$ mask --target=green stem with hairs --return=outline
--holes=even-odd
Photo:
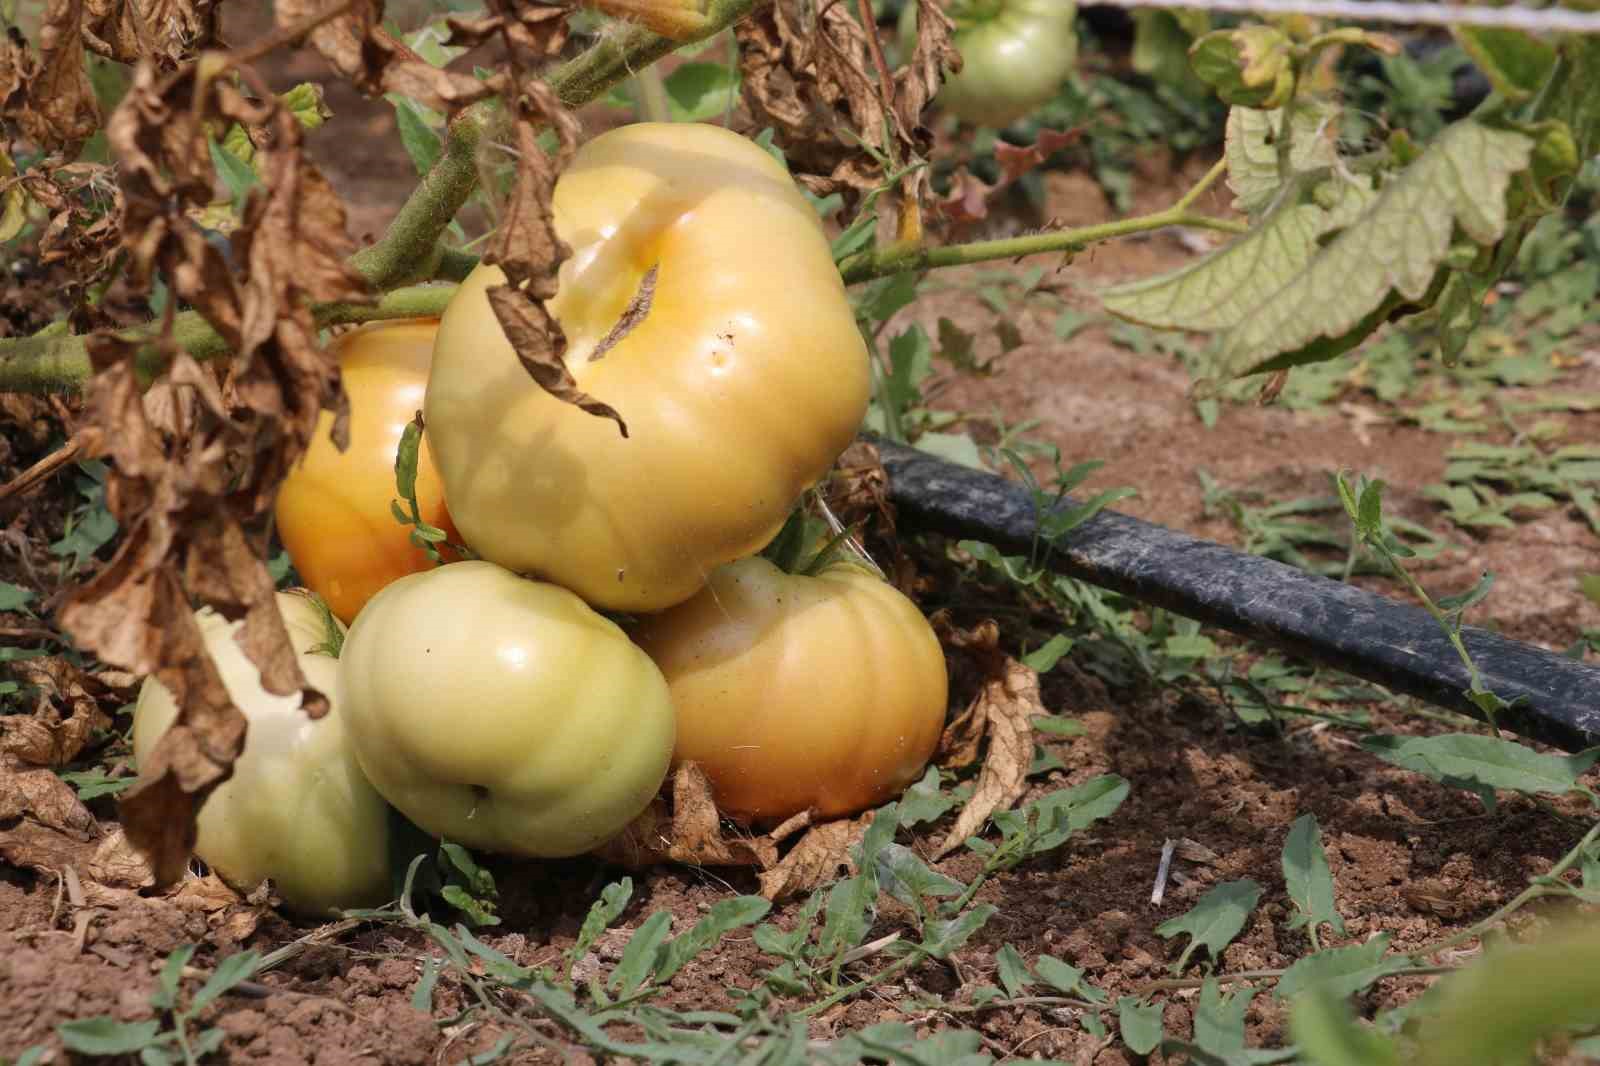
[[[897,273],[963,265],[1048,253],[1076,253],[1095,243],[1172,226],[1203,228],[1234,234],[1247,232],[1247,224],[1191,211],[1192,204],[1226,171],[1226,160],[1220,160],[1181,199],[1162,211],[1098,224],[1001,239],[946,246],[896,246],[864,252],[845,258],[838,267],[846,284],[854,284]]]

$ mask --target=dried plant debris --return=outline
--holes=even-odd
[[[160,76],[149,62],[138,65],[129,91],[107,125],[107,139],[120,160],[119,179],[125,206],[122,243],[133,287],[148,287],[157,273],[216,330],[233,356],[225,367],[202,366],[175,343],[170,312],[153,344],[105,332],[88,338],[94,373],[78,438],[86,455],[111,458],[105,501],[125,534],[112,561],[69,594],[58,616],[79,647],[130,673],[158,676],[177,697],[180,717],[149,756],[139,782],[124,795],[122,816],[131,842],[148,852],[159,883],[177,880],[192,848],[194,812],[209,790],[226,779],[243,743],[245,724],[205,651],[192,612],[191,597],[245,622],[239,639],[271,692],[304,691],[308,714],[324,714],[327,698],[306,686],[276,607],[259,522],[272,506],[277,486],[309,444],[321,410],[343,411],[345,402],[335,361],[319,346],[312,302],[369,300],[366,283],[343,262],[350,249],[342,202],[302,153],[302,126],[253,72],[218,59]],[[190,215],[212,198],[209,131],[235,123],[269,131],[256,152],[263,184],[252,189],[231,243],[238,274]],[[157,385],[142,388],[153,371]]]
[[[888,183],[885,165],[903,167],[926,154],[932,136],[919,120],[923,109],[939,88],[941,67],[958,69],[960,60],[951,43],[952,24],[934,0],[919,0],[919,38],[909,63],[885,80],[875,26],[866,29],[847,3],[814,5],[797,0],[776,0],[737,24],[743,97],[757,127],[771,126],[799,180],[820,196],[837,190],[851,199]],[[874,150],[865,154],[858,147],[863,144]]]

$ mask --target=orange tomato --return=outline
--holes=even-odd
[[[275,510],[279,535],[305,585],[323,598],[337,618],[348,624],[372,596],[396,579],[433,566],[426,553],[410,543],[410,527],[397,522],[390,505],[397,497],[394,467],[397,449],[405,427],[423,406],[438,319],[420,319],[373,323],[342,335],[333,342],[350,400],[349,447],[341,454],[329,439],[333,416],[324,411],[310,449],[280,488]],[[422,520],[446,531],[459,544],[425,434],[418,460],[416,494]]]
[[[939,641],[916,605],[893,587],[856,564],[840,561],[813,576],[786,573],[762,557],[752,557],[716,568],[702,592],[676,608],[642,619],[630,635],[656,662],[668,682],[677,719],[675,762],[695,761],[707,775],[720,811],[747,819],[778,820],[808,809],[825,818],[854,813],[892,799],[922,775],[944,727],[948,696],[946,663]]]

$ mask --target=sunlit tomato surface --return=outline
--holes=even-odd
[[[643,123],[607,132],[582,146],[554,189],[555,226],[574,253],[561,267],[559,293],[550,305],[569,341],[565,360],[580,388],[620,411],[631,433],[546,395],[521,366],[492,311],[484,290],[503,280],[498,268],[480,267],[465,281],[442,317],[428,390],[426,420],[452,515],[467,544],[484,558],[572,589],[598,609],[656,611],[693,596],[714,566],[758,550],[778,531],[799,494],[821,477],[851,440],[865,413],[869,388],[868,357],[817,215],[779,162],[752,141],[711,125]],[[654,270],[645,317],[610,348],[602,346]]]
[[[961,72],[947,77],[936,98],[936,104],[969,123],[999,128],[1018,120],[1054,98],[1077,61],[1076,4],[1069,0],[953,0],[946,9],[955,24],[953,42],[963,61]],[[916,40],[917,0],[908,0],[900,19],[900,41],[907,56]]]
[[[374,323],[344,334],[333,341],[350,401],[349,448],[340,454],[329,437],[333,416],[324,411],[308,453],[282,484],[276,504],[276,522],[281,539],[305,585],[320,595],[347,625],[371,596],[394,579],[433,566],[426,554],[409,541],[411,527],[396,521],[390,504],[396,499],[395,454],[407,423],[422,409],[437,319]],[[425,433],[417,466],[416,494],[422,519],[456,538]]]
[[[753,819],[779,819],[811,808],[825,817],[855,812],[891,799],[920,776],[942,732],[947,704],[947,672],[941,645],[918,608],[901,593],[858,565],[837,562],[817,576],[791,575],[759,556],[718,568],[703,591],[677,608],[643,620],[631,633],[667,676],[677,716],[676,760],[698,762],[712,782],[719,810]]]
[[[555,857],[579,854],[614,836],[648,805],[668,771],[675,734],[668,686],[654,664],[618,627],[564,588],[522,578],[486,561],[457,562],[397,580],[373,597],[351,628],[342,657],[342,702],[354,751],[378,790],[399,810],[428,832],[474,848],[526,856]]]
[[[196,613],[204,641],[230,696],[249,722],[244,747],[231,778],[212,792],[198,813],[196,854],[229,883],[247,892],[268,878],[289,910],[323,916],[332,909],[377,905],[385,900],[389,886],[388,807],[364,776],[346,742],[344,716],[336,694],[340,662],[322,649],[329,645],[329,624],[343,630],[304,593],[279,592],[276,599],[307,682],[330,697],[330,713],[314,721],[300,709],[300,695],[277,696],[262,688],[259,672],[233,638],[243,622],[231,623],[207,607]],[[145,681],[134,712],[132,743],[136,762],[143,762],[177,716],[177,707],[169,690],[153,676]]]

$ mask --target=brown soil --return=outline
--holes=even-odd
[[[1472,798],[1380,763],[1341,732],[1305,721],[1278,738],[1243,732],[1226,709],[1200,699],[1110,688],[1068,660],[1044,678],[1046,707],[1087,725],[1086,735],[1045,745],[1067,766],[1035,780],[1032,798],[1109,771],[1129,779],[1132,794],[1116,815],[1057,852],[990,880],[977,898],[1000,906],[995,919],[946,964],[928,963],[814,1019],[819,1039],[883,1020],[909,1021],[924,1031],[975,1026],[995,1057],[1050,1058],[1098,1066],[1136,1062],[1128,1051],[1090,1036],[1064,1007],[903,1014],[896,1001],[920,989],[961,1005],[972,987],[995,983],[995,952],[1008,943],[1027,960],[1048,953],[1074,965],[1114,999],[1166,976],[1183,943],[1154,933],[1218,882],[1251,877],[1266,888],[1259,907],[1220,963],[1222,972],[1285,967],[1309,951],[1304,932],[1290,932],[1279,854],[1291,822],[1309,812],[1320,822],[1349,944],[1385,932],[1400,951],[1433,942],[1492,913],[1575,843],[1580,805],[1509,798],[1490,816]],[[1088,487],[1135,486],[1140,496],[1118,505],[1130,513],[1227,543],[1239,542],[1230,524],[1204,515],[1196,471],[1282,499],[1328,492],[1327,474],[1342,466],[1386,477],[1399,510],[1443,532],[1446,524],[1419,490],[1440,477],[1450,437],[1371,420],[1359,398],[1314,412],[1231,406],[1210,430],[1194,414],[1186,371],[1163,355],[1142,356],[1114,345],[1100,323],[1060,344],[1049,331],[1053,313],[1026,306],[1015,317],[1025,341],[991,378],[951,375],[938,392],[938,407],[1041,420],[1034,436],[1060,445],[1065,462],[1107,459]],[[59,1052],[56,1024],[95,1015],[141,1020],[162,959],[183,942],[202,945],[190,964],[206,971],[242,947],[271,951],[313,930],[241,903],[211,912],[122,890],[74,904],[62,878],[0,866],[0,1062],[39,1042]],[[315,945],[204,1011],[200,1022],[224,1030],[220,1063],[369,1065],[456,1062],[493,1044],[496,1032],[442,1022],[466,1004],[461,986],[441,980],[430,1015],[410,1003],[430,944],[387,926],[357,928]],[[1523,639],[1563,648],[1600,617],[1575,591],[1576,574],[1600,568],[1596,539],[1574,515],[1560,510],[1501,534],[1453,537],[1466,546],[1425,567],[1425,584],[1439,592],[1460,590],[1489,568],[1499,581],[1476,617]],[[324,79],[339,120],[312,141],[352,211],[350,230],[360,237],[378,233],[413,182],[386,106],[359,101],[309,58],[296,58],[275,80]],[[592,899],[617,872],[575,860],[552,864],[494,862],[504,924],[479,937],[523,966],[553,963],[572,940]],[[747,872],[663,867],[635,875],[635,898],[618,926],[627,931],[664,908],[680,933],[714,902],[757,887]],[[668,1006],[726,1009],[729,989],[754,987],[775,962],[739,933],[679,973],[664,1000]],[[1178,266],[1195,253],[1167,235],[1103,246],[1065,271],[1086,310],[1097,286]],[[941,315],[984,337],[994,318],[960,277],[907,312],[932,333]],[[1108,216],[1103,200],[1082,174],[1052,174],[1050,214],[1072,223]],[[1246,1015],[1252,1045],[1284,1043],[1286,1010],[1264,991]],[[1141,203],[1160,204],[1207,163],[1196,159],[1177,177],[1153,162],[1139,185]],[[47,441],[14,434],[0,440],[0,483],[43,453]],[[1423,978],[1385,979],[1357,1005],[1369,1011],[1415,996]],[[1165,840],[1197,843],[1178,860],[1160,907],[1149,900]],[[1187,1034],[1196,988],[1171,993],[1164,1017],[1169,1034]],[[1600,351],[1588,349],[1560,389],[1600,389]],[[1382,730],[1426,730],[1398,701],[1374,710]],[[961,881],[976,874],[980,860],[966,850],[934,865]],[[1568,440],[1600,438],[1600,415],[1569,418]],[[923,830],[912,843],[926,855],[949,822]],[[599,956],[614,959],[627,932],[603,938]],[[887,908],[870,937],[903,927]],[[27,578],[8,551],[0,577]],[[784,904],[771,919],[787,928],[797,905]],[[556,1061],[553,1052],[528,1052],[507,1061]]]

